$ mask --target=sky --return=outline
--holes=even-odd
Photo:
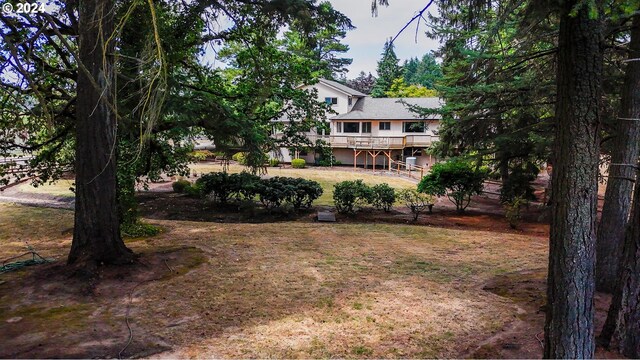
[[[375,75],[377,63],[381,56],[384,44],[387,39],[396,35],[404,25],[426,5],[427,0],[390,0],[390,7],[379,7],[378,17],[373,17],[370,10],[371,0],[329,0],[335,9],[349,17],[356,29],[349,32],[342,42],[350,46],[350,50],[345,57],[353,58],[353,62],[349,69],[348,78],[355,78],[360,71],[370,72]],[[395,51],[398,57],[403,61],[412,57],[420,57],[430,51],[435,50],[440,46],[437,41],[427,38],[424,32],[426,26],[422,22],[416,44],[415,25],[410,26],[395,42]]]

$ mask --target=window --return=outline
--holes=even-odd
[[[424,122],[404,122],[403,125],[403,132],[406,133],[424,133],[425,131],[425,126]]]
[[[326,97],[325,100],[326,103],[330,105],[337,105],[338,101],[339,100],[335,97]]]
[[[379,130],[390,130],[391,124],[390,122],[380,122],[379,125]]]
[[[363,122],[362,125],[362,133],[371,133],[371,122]]]
[[[344,133],[359,133],[359,122],[345,122],[343,126],[343,129]]]
[[[348,105],[351,106],[352,104],[352,97],[348,97]]]
[[[336,132],[338,133],[342,133],[342,122],[336,122]]]

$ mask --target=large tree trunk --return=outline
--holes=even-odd
[[[640,358],[640,181],[636,183],[632,216],[627,229],[623,249],[623,257],[619,268],[618,277],[619,277],[606,321],[601,336],[604,345],[621,353],[625,356],[631,358]]]
[[[594,318],[595,236],[599,147],[599,103],[601,95],[602,58],[600,19],[590,19],[588,5],[582,5],[575,16],[569,16],[577,1],[563,1],[560,25],[558,59],[555,152],[553,175],[553,190],[546,319],[544,358],[593,358],[595,348],[594,337]]]
[[[91,267],[104,263],[122,263],[131,261],[133,256],[130,250],[126,248],[121,238],[116,195],[116,165],[115,161],[116,119],[112,107],[112,82],[114,77],[113,60],[112,56],[114,49],[113,39],[107,44],[107,40],[113,31],[114,2],[103,0],[88,0],[79,2],[79,60],[89,74],[79,68],[77,89],[78,97],[76,108],[76,158],[75,162],[76,180],[75,222],[73,241],[67,263],[85,267]]]
[[[607,318],[600,338],[606,346],[618,351],[629,358],[640,358],[640,167],[637,172],[630,166],[624,166],[625,171],[620,173],[630,177],[637,173],[637,179],[635,185],[632,214],[627,226],[620,257],[621,261],[615,279],[616,284],[614,294]],[[622,131],[627,130],[633,135],[638,136],[640,125],[638,121],[640,117],[640,61],[630,61],[627,66],[623,92],[621,117],[623,121],[635,124],[621,126]],[[640,59],[640,16],[634,16],[631,35],[629,59]],[[625,164],[635,164],[638,158],[636,143],[636,153],[630,154],[624,158]],[[617,134],[631,141],[639,142],[638,138],[629,138],[628,134]],[[632,181],[625,181],[625,187]]]
[[[598,231],[596,250],[596,287],[598,291],[612,292],[617,280],[617,272],[620,260],[625,230],[629,215],[635,172],[632,167],[616,164],[635,164],[638,157],[640,142],[640,121],[627,119],[640,119],[640,62],[634,61],[628,63],[622,92],[620,118],[617,123],[608,181],[602,215]],[[629,59],[640,58],[640,16],[634,16],[633,25],[629,47]]]

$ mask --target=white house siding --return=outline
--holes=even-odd
[[[338,103],[332,106],[332,110],[336,111],[338,114],[342,114],[347,113],[350,109],[348,102],[350,97],[346,94],[336,90],[329,86],[322,83],[319,83],[313,86],[318,90],[318,99],[321,101],[328,97],[333,97],[337,98]],[[334,115],[332,114],[328,114],[328,118]],[[354,100],[356,99],[352,100],[352,104],[356,101]]]

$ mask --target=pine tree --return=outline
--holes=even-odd
[[[377,71],[378,76],[371,94],[374,97],[386,97],[385,93],[390,90],[394,80],[402,76],[402,68],[399,64],[399,60],[394,50],[394,45],[390,41],[386,41],[384,47],[381,60],[378,62]]]

